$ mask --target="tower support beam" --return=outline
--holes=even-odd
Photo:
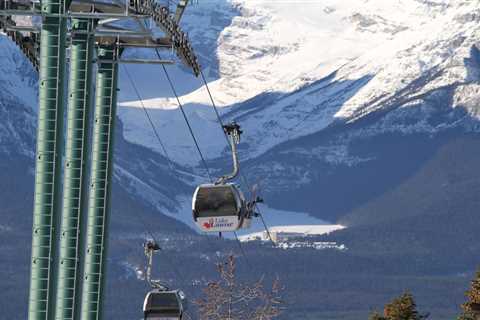
[[[86,247],[82,293],[81,320],[103,320],[103,307],[106,278],[106,262],[108,243],[108,231],[110,208],[110,201],[112,184],[114,128],[116,113],[116,109],[118,74],[118,67],[117,60],[119,56],[117,44],[99,46],[97,51],[98,65],[96,77],[96,92],[92,146],[90,181],[90,189],[88,205]]]
[[[91,90],[94,44],[94,32],[96,22],[92,19],[72,19],[72,30],[70,56],[70,72],[67,117],[66,149],[65,154],[63,193],[63,207],[61,223],[59,264],[55,320],[68,320],[79,319],[77,311],[80,301],[81,275],[79,271],[82,249],[81,237],[84,233],[82,221],[82,215],[86,202],[88,186],[86,166],[88,159],[88,130],[90,122],[89,118],[92,103]]]
[[[56,244],[58,237],[58,214],[60,206],[61,179],[61,163],[63,147],[63,133],[65,69],[65,42],[67,30],[64,15],[68,2],[64,0],[43,0],[41,8],[43,19],[41,30],[40,65],[39,74],[39,99],[34,201],[32,242],[31,275],[30,283],[28,320],[52,320],[54,315],[54,304],[55,284]]]

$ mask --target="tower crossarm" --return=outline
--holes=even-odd
[[[171,42],[165,38],[155,39],[151,37],[147,37],[128,35],[123,35],[121,36],[107,33],[103,34],[99,33],[101,34],[96,34],[96,41],[98,44],[109,45],[116,44],[120,47],[152,48],[167,48],[171,47]]]
[[[169,11],[168,7],[159,4],[152,0],[130,0],[130,8],[141,14],[145,14],[151,16],[156,25],[172,40],[172,46],[175,50],[179,58],[188,66],[192,69],[193,72],[197,77],[200,73],[200,67],[197,56],[195,55],[194,50],[186,33],[182,31],[175,17]],[[179,18],[180,20],[181,15],[180,13]],[[185,0],[185,6],[187,3]]]
[[[147,40],[146,47],[151,48],[158,48],[165,44],[172,48],[183,63],[191,69],[196,77],[200,74],[200,66],[196,55],[187,34],[180,28],[179,22],[188,3],[188,0],[181,0],[178,5],[175,14],[172,14],[167,6],[160,4],[153,0],[130,0],[127,7],[123,3],[95,1],[74,0],[70,4],[65,14],[66,18],[88,18],[101,20],[108,19],[128,19],[132,18],[137,19],[151,18],[155,23],[165,34],[166,38],[161,40],[161,45],[156,41],[151,42]],[[18,15],[42,15],[39,1],[26,1],[0,0],[0,16],[7,17]],[[34,45],[29,39],[33,37],[27,37],[27,43],[21,48],[36,67],[37,63],[32,61],[35,57]],[[25,37],[18,33],[10,33],[9,37],[17,43]],[[126,36],[125,30],[114,31],[121,36]]]

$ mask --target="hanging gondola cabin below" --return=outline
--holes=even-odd
[[[198,186],[193,196],[192,203],[193,217],[195,222],[200,229],[205,232],[230,232],[249,227],[251,223],[251,218],[248,213],[245,198],[242,192],[233,184],[229,183],[223,184],[205,184]]]
[[[163,291],[159,289],[154,289],[147,294],[144,301],[143,311],[144,313],[144,320],[178,320],[182,319],[184,311],[185,298],[184,293],[178,290],[168,291]]]

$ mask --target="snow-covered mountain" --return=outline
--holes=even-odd
[[[34,138],[36,123],[36,104],[38,92],[36,87],[38,77],[30,64],[19,51],[14,44],[4,37],[0,37],[0,100],[0,113],[2,121],[0,121],[0,153],[6,156],[18,154],[33,158],[34,152]]]
[[[352,145],[355,141],[375,138],[387,134],[409,135],[416,134],[430,135],[454,128],[477,132],[476,121],[480,55],[475,43],[480,37],[479,23],[480,11],[473,1],[368,0],[360,1],[304,1],[297,3],[286,1],[217,0],[200,2],[188,8],[183,23],[198,53],[215,100],[225,121],[234,120],[241,124],[245,132],[240,150],[244,171],[253,184],[260,181],[265,193],[273,200],[269,205],[295,214],[292,209],[323,217],[309,206],[282,207],[276,200],[284,193],[303,202],[314,202],[311,192],[307,195],[301,188],[311,188],[329,172],[369,165],[379,158],[378,154],[355,150]],[[206,177],[176,101],[159,66],[124,66],[121,70],[119,116],[122,122],[122,134],[126,145],[137,145],[151,151],[156,161],[140,158],[138,162],[132,161],[129,149],[119,151],[116,177],[128,190],[162,212],[168,211],[185,221],[189,219],[189,196],[195,184],[205,181]],[[2,146],[18,146],[31,157],[33,153],[34,108],[27,108],[36,105],[35,75],[15,47],[2,37],[2,83],[3,105],[11,98],[25,109],[22,119],[28,125],[15,125],[14,119],[2,122]],[[229,167],[229,153],[207,93],[201,81],[195,78],[181,65],[168,68],[204,154],[216,176]],[[176,164],[176,172],[168,172],[168,162],[141,108],[141,103],[125,76],[126,67],[133,76],[171,158]],[[184,187],[174,190],[165,187],[158,177],[165,173]],[[136,50],[126,54],[134,55],[151,53]]]
[[[329,172],[371,165],[382,157],[374,152],[359,152],[353,147],[357,142],[389,135],[412,136],[419,133],[428,136],[458,128],[467,132],[478,131],[477,112],[480,55],[476,45],[480,37],[480,10],[474,1],[373,0],[357,1],[304,1],[297,3],[282,1],[219,0],[202,2],[188,8],[184,23],[200,57],[215,100],[225,121],[234,120],[241,124],[245,132],[240,150],[241,156],[251,182],[261,181],[275,208],[282,208],[283,203],[275,201],[287,192],[291,198],[306,202],[314,202],[311,192],[307,197],[301,188],[311,188]],[[201,175],[205,174],[175,99],[160,68],[153,66],[128,67],[136,82],[173,161]],[[228,167],[228,151],[207,93],[200,80],[193,78],[185,68],[178,66],[168,68],[204,154],[217,175]],[[140,102],[126,79],[121,78],[120,117],[124,121],[124,139],[164,154],[140,108]],[[322,217],[309,206],[287,207]],[[333,219],[328,213],[325,218]]]
[[[480,38],[480,12],[477,1],[419,0],[304,0],[300,1],[268,0],[202,0],[188,8],[183,23],[200,58],[212,92],[225,122],[235,119],[245,131],[240,147],[241,169],[251,184],[257,183],[266,204],[260,207],[267,224],[281,231],[294,229],[307,234],[312,226],[328,222],[343,225],[329,235],[317,233],[310,239],[318,251],[272,250],[254,242],[244,242],[258,265],[272,274],[283,271],[291,281],[289,289],[290,296],[309,295],[300,308],[317,306],[317,293],[326,298],[348,296],[352,310],[364,310],[379,302],[378,288],[395,288],[408,277],[414,275],[413,283],[418,284],[418,275],[468,274],[476,263],[480,179],[476,175],[480,147],[478,112],[480,52],[477,45]],[[129,260],[139,248],[129,240],[143,237],[144,226],[135,214],[140,213],[154,231],[163,236],[184,263],[174,263],[184,269],[191,264],[195,278],[210,256],[202,256],[205,250],[218,251],[184,235],[191,234],[185,224],[191,226],[191,195],[196,184],[207,181],[206,175],[175,99],[160,66],[121,66],[119,122],[116,143],[112,264],[122,266],[117,273],[124,275],[126,266],[140,265]],[[31,215],[37,95],[37,76],[16,47],[0,34],[0,196],[2,221],[0,226],[2,269],[19,291],[28,276],[28,253],[23,244],[28,242]],[[167,66],[213,175],[219,175],[230,169],[230,155],[205,88],[184,66]],[[151,129],[140,102],[126,76],[125,67],[131,73],[173,162],[169,162]],[[355,300],[365,296],[344,291],[352,277],[362,280],[371,300]],[[449,286],[444,292],[444,306],[454,300]],[[324,250],[324,245],[336,243],[349,250],[343,250]],[[149,51],[129,50],[128,55],[153,55]],[[248,233],[263,231],[259,221]],[[431,277],[418,287],[431,288]],[[430,289],[423,291],[424,302],[432,295]],[[465,290],[457,282],[456,291],[460,297]],[[312,282],[312,275],[320,270],[322,275]],[[402,278],[385,279],[388,272]],[[183,245],[173,235],[181,233]],[[354,288],[365,289],[355,281]],[[321,287],[310,287],[314,283],[321,283]]]
[[[237,119],[245,129],[245,142],[248,146],[243,154],[244,159],[257,157],[283,142],[317,132],[337,122],[353,122],[375,112],[392,111],[391,115],[374,129],[378,131],[413,132],[432,132],[443,128],[428,123],[428,118],[439,110],[427,107],[433,91],[455,85],[450,105],[452,113],[458,107],[465,107],[469,114],[475,116],[478,72],[475,45],[479,37],[478,22],[478,8],[473,1],[380,1],[304,1],[297,3],[282,1],[206,1],[189,9],[186,24],[208,74],[214,98],[228,119]],[[141,77],[146,68],[135,70],[148,106],[155,110],[155,119],[161,128],[175,161],[191,165],[199,159],[183,156],[194,149],[178,112],[171,112],[178,107],[166,84],[149,82],[151,78],[164,77],[159,69],[150,71],[148,77]],[[181,100],[186,106],[207,157],[212,159],[221,156],[224,146],[207,94],[199,81],[184,75],[178,70],[172,70],[182,93]],[[129,141],[158,149],[151,136],[150,128],[132,117],[131,108],[124,108],[120,114],[126,125],[126,137]],[[352,162],[342,145],[327,154],[332,161]],[[128,90],[121,98],[123,107],[139,107],[137,100]],[[423,114],[417,123],[403,124],[405,118],[418,113]]]

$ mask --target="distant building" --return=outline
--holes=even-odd
[[[285,242],[295,238],[300,238],[308,236],[324,235],[334,231],[343,229],[346,227],[339,225],[298,225],[294,226],[277,226],[269,228],[269,232],[273,242],[277,243],[281,242]],[[262,232],[254,233],[247,235],[242,236],[239,238],[243,241],[249,241],[258,240],[269,241],[268,231],[264,231]]]
[[[306,235],[305,234],[297,232],[291,232],[275,231],[271,231],[270,234],[272,241],[276,243],[280,242],[284,242],[294,238],[304,237]],[[268,239],[268,235],[266,231],[264,231],[264,238]]]

